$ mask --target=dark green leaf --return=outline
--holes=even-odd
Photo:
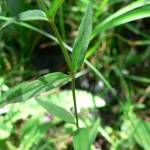
[[[39,98],[37,98],[37,102],[50,113],[55,116],[69,123],[74,124],[75,124],[74,118],[73,117],[71,113],[70,113],[66,110],[59,106],[52,103],[48,101],[42,100]]]
[[[83,19],[79,28],[79,32],[74,44],[72,56],[72,60],[73,70],[76,72],[81,66],[84,60],[86,52],[87,49],[89,44],[92,30],[92,9],[91,4],[89,4],[85,13],[85,15]]]
[[[11,89],[7,92],[2,95],[2,100],[0,104],[1,105],[14,102],[20,102],[26,100],[27,100],[38,95],[43,92],[48,91],[55,88],[69,79],[69,77],[63,73],[57,72],[58,73],[54,73],[48,74],[39,78],[39,79],[30,82],[26,82],[22,83]]]
[[[84,128],[82,128],[78,129],[75,133],[73,138],[73,142],[74,150],[88,150],[89,148],[89,133],[88,129]]]

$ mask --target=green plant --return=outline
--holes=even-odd
[[[75,110],[76,126],[78,128],[78,119],[75,92],[75,76],[83,62],[84,61],[90,69],[94,71],[97,77],[102,80],[107,87],[109,91],[111,91],[118,101],[125,99],[128,103],[132,99],[131,95],[133,91],[130,91],[130,87],[127,82],[126,79],[138,81],[138,82],[149,83],[149,79],[147,78],[129,75],[123,73],[124,66],[132,62],[132,56],[135,57],[134,53],[130,53],[126,56],[118,55],[111,56],[111,54],[107,56],[103,55],[105,57],[100,61],[105,61],[106,64],[110,65],[110,67],[106,67],[107,71],[104,75],[97,69],[99,65],[95,64],[91,64],[87,59],[84,59],[86,54],[89,59],[94,54],[97,49],[97,44],[90,49],[87,54],[86,53],[87,47],[90,40],[93,39],[93,43],[101,41],[105,43],[105,37],[101,38],[108,29],[116,27],[122,24],[142,18],[149,17],[149,6],[150,2],[142,0],[143,1],[136,1],[130,4],[111,15],[105,19],[102,18],[100,23],[96,24],[96,26],[93,31],[92,35],[90,35],[92,23],[92,13],[87,14],[88,10],[91,12],[91,3],[89,6],[79,29],[79,33],[75,42],[71,58],[67,50],[71,50],[73,49],[63,42],[61,37],[55,24],[55,17],[57,10],[61,5],[63,1],[53,1],[49,8],[43,1],[39,1],[41,7],[43,11],[39,10],[29,10],[18,14],[19,20],[18,22],[15,17],[8,17],[0,16],[0,19],[6,21],[6,22],[1,25],[1,30],[13,23],[30,29],[35,31],[51,39],[60,44],[63,53],[67,63],[69,72],[68,75],[59,72],[45,75],[37,80],[32,81],[23,83],[2,94],[0,103],[2,107],[3,106],[9,103],[24,101],[31,98],[34,99],[50,113],[71,124],[75,124],[74,117],[66,109],[62,108],[56,104],[47,101],[47,97],[43,98],[44,96],[39,95],[46,91],[49,91],[68,82],[72,81],[72,91],[74,103]],[[77,130],[75,134],[73,142],[75,149],[86,149],[93,143],[98,132],[100,132],[110,144],[113,149],[117,149],[121,148],[122,144],[126,143],[126,136],[132,139],[132,135],[134,135],[134,139],[139,143],[140,139],[137,134],[133,133],[136,128],[129,134],[125,134],[124,128],[130,129],[132,124],[131,120],[136,118],[133,113],[134,110],[126,109],[123,109],[123,113],[127,113],[123,117],[123,122],[120,126],[126,125],[123,129],[116,131],[110,127],[112,131],[111,132],[106,129],[101,128],[99,119],[93,126],[92,130],[88,131],[87,129],[83,128]],[[36,27],[25,22],[26,21],[30,21],[34,20],[42,20],[48,22],[56,37],[55,37],[44,31]],[[119,97],[116,97],[116,88],[114,91],[114,86],[112,86],[113,78],[111,84],[109,82],[109,78],[108,74],[113,71],[118,78],[116,83],[118,84],[118,79],[119,79],[122,92]],[[116,34],[109,35],[107,32],[105,36],[115,37],[129,45],[134,46],[134,44],[146,44],[150,41],[144,41],[136,43],[131,42],[125,38]],[[35,129],[30,135],[31,138],[38,126],[38,125],[42,128],[36,119],[32,119],[30,125],[38,124]],[[136,130],[141,133],[145,128],[145,123],[147,127],[147,125],[144,121],[140,121],[142,125]],[[141,61],[146,57],[148,57],[148,49],[147,52],[140,56],[140,60],[137,57],[137,60]],[[103,4],[100,5],[101,11],[103,12],[104,5],[109,4],[108,1],[103,1]],[[144,140],[147,142],[143,142],[142,146],[147,150],[147,146],[148,140]],[[100,15],[97,9],[97,14],[94,21],[96,22]],[[119,107],[124,108],[124,103],[119,103]],[[121,58],[125,59],[126,64],[122,64]],[[133,124],[137,126],[138,118]],[[87,138],[85,142],[81,142],[83,138]],[[83,26],[88,26],[91,28],[87,29]],[[143,37],[148,38],[148,36],[144,34]],[[126,106],[132,107],[132,103]],[[128,116],[128,112],[134,115]],[[11,130],[11,128],[8,128],[8,134]],[[26,143],[31,139],[26,139]],[[132,30],[135,30],[131,27],[128,27]],[[112,133],[114,137],[110,137]],[[32,145],[33,141],[28,145]],[[100,37],[97,36],[100,32]],[[5,125],[1,124],[2,128]],[[41,132],[44,134],[45,130]],[[87,143],[89,139],[89,146]],[[35,138],[38,139],[39,135]],[[109,42],[105,44],[109,45]],[[131,124],[127,123],[131,122]],[[130,141],[128,144],[130,145]]]

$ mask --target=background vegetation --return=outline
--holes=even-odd
[[[86,54],[86,58],[81,70],[77,73],[76,80],[76,88],[77,102],[79,121],[79,126],[88,128],[91,149],[114,150],[150,150],[150,144],[150,77],[150,21],[148,17],[150,16],[150,0],[144,0],[132,1],[130,0],[93,0],[91,5],[93,9],[93,29],[91,41]],[[28,10],[43,10],[35,0],[6,0],[0,0],[0,98],[0,150],[58,150],[73,149],[72,139],[76,126],[72,124],[70,120],[66,120],[51,110],[49,114],[43,107],[43,103],[37,102],[36,97],[26,101],[23,100],[29,96],[24,94],[20,96],[13,94],[13,88],[21,83],[25,83],[24,90],[41,86],[34,81],[39,78],[42,81],[42,76],[54,72],[59,72],[68,73],[67,66],[59,45],[43,14],[35,11],[20,15],[19,14]],[[88,0],[65,0],[63,4],[57,12],[55,21],[59,31],[67,49],[72,50],[73,44],[75,39],[78,34],[79,26],[89,2]],[[48,91],[40,91],[41,97],[53,103],[52,108],[63,108],[70,112],[74,113],[73,102],[71,92],[71,87],[70,80],[63,74],[52,74],[51,77],[59,77],[57,81],[53,80],[48,87]],[[51,4],[49,0],[45,0],[45,6],[49,8]],[[51,84],[57,88],[52,90]],[[12,99],[11,104],[7,99]],[[13,103],[17,101],[22,103]],[[25,84],[30,81],[29,85]],[[49,82],[49,75],[47,79]],[[85,29],[89,27],[85,26]]]

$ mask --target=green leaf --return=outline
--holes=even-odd
[[[134,121],[132,124],[134,129],[134,137],[138,144],[146,150],[149,150],[150,138],[150,124],[149,122],[145,122],[141,120],[136,120],[138,121]]]
[[[83,19],[79,28],[79,32],[74,44],[73,48],[72,59],[73,70],[76,72],[81,66],[84,60],[86,52],[87,49],[89,44],[92,30],[92,9],[91,4],[89,4],[86,11]]]
[[[0,141],[8,138],[11,134],[12,130],[12,126],[10,126],[7,122],[7,125],[5,121],[5,123],[1,122],[0,125]]]
[[[31,119],[24,123],[22,128],[21,129],[20,138],[21,136],[21,142],[19,146],[19,149],[26,150],[30,150],[33,145],[35,147],[38,143],[44,136],[48,129],[49,129],[50,125],[45,124],[43,123],[39,123],[41,122],[37,119],[39,118],[31,118]]]
[[[19,14],[18,13],[18,17],[19,21],[34,21],[37,20],[48,21],[48,19],[46,15],[43,11],[39,10],[28,10],[23,12]],[[9,18],[2,16],[0,16],[0,20],[6,20],[6,22],[0,27],[0,31],[1,30],[7,26],[13,23],[16,23],[17,21],[15,17],[11,17]],[[17,22],[19,23],[21,22],[19,22]]]
[[[89,148],[89,132],[87,128],[82,128],[78,129],[74,134],[73,141],[74,150],[88,150]]]
[[[106,30],[120,25],[125,23],[130,22],[135,20],[144,18],[149,17],[150,17],[150,1],[146,0],[139,0],[137,1],[132,3],[119,10],[115,13],[111,15],[103,21],[98,25],[95,28],[92,34],[92,38],[94,37],[101,32],[105,31]]]
[[[48,101],[42,100],[39,98],[37,98],[37,100],[38,104],[39,104],[44,108],[50,113],[55,116],[69,123],[74,124],[75,124],[74,118],[73,117],[71,113],[70,113],[66,110],[59,106],[52,103]]]
[[[39,20],[43,20],[48,21],[46,14],[42,11],[40,10],[30,10],[23,12],[19,14],[19,17],[20,21],[26,21]]]
[[[63,3],[64,0],[52,0],[52,2],[49,10],[47,14],[48,17],[51,21],[51,19],[54,20],[56,14],[58,9],[60,8]]]
[[[90,129],[89,140],[91,146],[94,142],[98,133],[98,129],[100,125],[100,121],[98,118],[95,123],[94,122],[93,126],[91,130]]]
[[[43,92],[48,91],[55,88],[69,79],[70,78],[66,75],[62,73],[58,72],[54,73],[51,73],[43,76],[36,80],[30,82],[26,82],[22,83],[11,89],[7,92],[2,95],[2,102],[1,100],[0,105],[2,105],[15,102],[19,102],[27,100],[38,95]]]

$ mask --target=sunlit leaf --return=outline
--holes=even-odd
[[[90,129],[89,138],[90,145],[93,144],[93,143],[95,140],[98,133],[98,129],[100,125],[100,121],[98,118],[93,124],[93,126],[91,130]]]
[[[146,150],[149,150],[150,138],[150,123],[148,122],[143,121],[141,120],[137,120],[136,122],[136,120],[132,123],[132,127],[135,129],[133,129],[134,137],[138,144]]]
[[[11,17],[7,18],[3,16],[0,16],[0,20],[2,19],[3,21],[3,19],[7,21],[0,27],[0,31],[1,30],[7,26],[13,23],[19,22],[18,23],[21,21],[33,21],[37,20],[48,21],[48,19],[46,15],[43,11],[39,10],[28,10],[23,12],[19,14],[18,15],[18,19],[17,21],[15,17]]]
[[[92,8],[91,4],[89,4],[86,11],[83,19],[79,28],[78,34],[73,47],[72,60],[73,70],[76,72],[81,66],[84,60],[86,52],[87,49],[89,44],[92,30]]]
[[[73,141],[74,150],[88,150],[89,148],[89,133],[88,129],[84,128],[82,128],[78,129],[74,134]]]
[[[37,100],[38,104],[39,104],[44,108],[50,113],[55,116],[69,123],[74,124],[75,122],[73,117],[71,113],[70,113],[66,110],[63,108],[48,101],[42,100],[39,98],[37,98]]]
[[[5,123],[4,125],[4,123],[0,123],[0,140],[3,140],[8,138],[11,134],[12,130],[12,126],[9,126],[9,125]]]
[[[19,16],[20,21],[24,21],[39,20],[43,20],[47,21],[48,20],[45,13],[43,11],[39,10],[27,10],[27,11],[20,13]]]

